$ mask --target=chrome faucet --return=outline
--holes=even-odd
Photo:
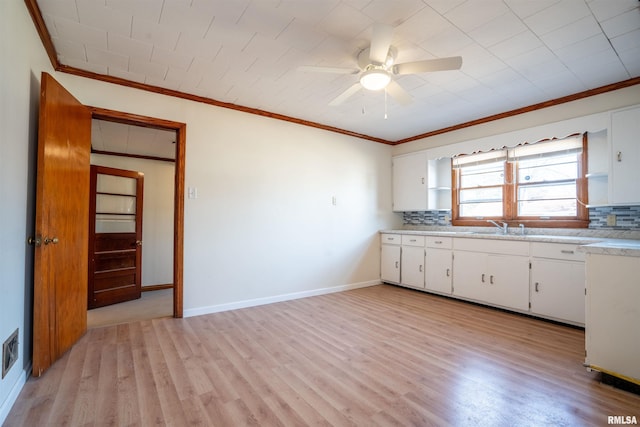
[[[493,220],[488,220],[486,221],[492,224],[502,231],[503,232],[501,233],[506,235],[508,232],[508,224],[505,222],[503,222],[500,226],[500,224]]]
[[[520,233],[523,237],[526,233],[525,232],[525,225],[523,224],[519,224],[520,229]]]

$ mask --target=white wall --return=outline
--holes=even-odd
[[[0,1],[0,213],[0,343],[4,342],[15,329],[19,327],[19,359],[4,379],[0,380],[0,423],[2,423],[25,381],[30,368],[31,340],[33,249],[26,245],[26,237],[31,234],[34,219],[37,115],[40,72],[51,68],[23,1]]]
[[[198,198],[185,200],[184,307],[186,316],[213,311],[285,295],[311,292],[326,288],[375,283],[379,274],[378,229],[401,225],[401,216],[391,213],[390,146],[276,120],[57,73],[56,78],[84,104],[187,123],[186,162],[186,186],[198,188]],[[333,195],[337,201],[336,207],[331,204]]]
[[[391,147],[347,136],[266,118],[53,72],[23,1],[0,1],[1,86],[0,227],[1,262],[0,340],[7,338],[16,328],[20,328],[20,361],[0,383],[0,422],[5,418],[29,371],[31,347],[32,285],[32,249],[25,244],[25,238],[32,231],[34,212],[37,105],[41,70],[49,72],[82,102],[89,105],[187,123],[186,162],[186,186],[198,187],[198,199],[186,199],[185,211],[184,308],[187,315],[286,298],[376,283],[379,275],[379,253],[378,230],[401,226],[401,217],[391,212]]]
[[[91,154],[91,164],[141,172],[144,173],[143,212],[142,286],[169,284],[173,283],[173,220],[174,198],[174,184],[175,168],[173,163],[162,161],[97,154]]]

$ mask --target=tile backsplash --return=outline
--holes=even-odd
[[[606,207],[597,207],[589,209],[590,229],[623,229],[640,230],[640,206],[608,206]],[[607,225],[607,220],[609,215],[615,215],[615,226],[611,226]]]
[[[430,211],[421,211],[403,212],[403,223],[406,225],[451,225],[450,216],[451,218],[451,212],[442,210],[434,210]]]
[[[606,207],[599,207],[589,208],[590,229],[632,230],[640,230],[640,206],[608,206]],[[423,211],[403,212],[403,225],[409,225],[442,226],[451,225],[451,212],[442,210],[433,210],[431,211]],[[615,226],[611,226],[607,225],[608,215],[615,215]]]

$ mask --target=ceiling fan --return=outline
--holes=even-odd
[[[341,104],[362,88],[374,91],[383,89],[399,103],[405,106],[413,101],[411,97],[394,79],[395,76],[428,72],[460,69],[463,59],[459,56],[394,64],[398,52],[391,44],[393,33],[393,28],[383,24],[375,24],[373,27],[371,43],[369,48],[364,49],[358,53],[357,58],[358,68],[325,67],[317,66],[301,66],[298,70],[305,71],[346,74],[360,74],[359,80],[330,102],[329,106],[336,106]]]

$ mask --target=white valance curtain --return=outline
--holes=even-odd
[[[550,138],[537,141],[531,143],[525,142],[512,147],[504,147],[483,152],[477,152],[469,154],[460,154],[453,157],[453,167],[458,168],[465,166],[471,166],[503,161],[507,161],[511,162],[545,156],[577,153],[581,152],[583,144],[583,133],[575,133],[562,138]]]

